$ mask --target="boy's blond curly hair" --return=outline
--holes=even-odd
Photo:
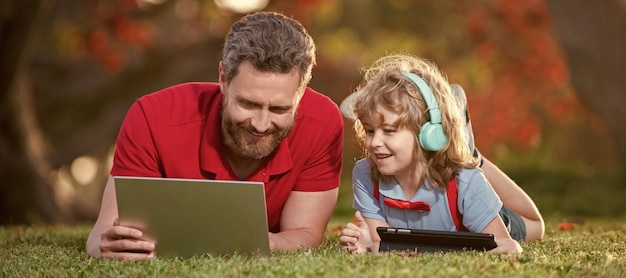
[[[371,163],[372,180],[389,180],[391,176],[385,176],[380,173],[365,147],[365,131],[363,127],[363,122],[375,127],[382,125],[384,119],[380,111],[381,107],[393,112],[398,113],[399,117],[394,126],[399,129],[406,128],[418,135],[422,125],[429,121],[429,114],[422,95],[414,83],[402,75],[402,72],[410,72],[420,76],[430,87],[440,108],[443,130],[448,140],[440,151],[428,151],[419,146],[417,137],[415,141],[416,149],[413,158],[425,162],[425,170],[420,180],[420,185],[426,179],[437,188],[445,188],[460,168],[471,168],[478,167],[480,161],[473,157],[468,142],[468,136],[465,126],[465,120],[460,101],[454,95],[445,75],[440,71],[436,65],[428,60],[405,54],[392,54],[379,59],[370,67],[365,70],[364,79],[357,90],[354,105],[354,110],[356,117],[354,127],[357,139]]]

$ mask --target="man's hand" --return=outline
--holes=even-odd
[[[142,260],[155,258],[155,242],[143,238],[143,232],[137,229],[123,226],[119,226],[118,220],[116,219],[112,227],[101,234],[100,249],[100,256],[103,258],[115,258],[121,260]]]

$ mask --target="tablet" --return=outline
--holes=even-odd
[[[409,229],[389,227],[377,227],[377,232],[381,239],[379,252],[398,251],[421,252],[437,252],[474,251],[487,251],[496,247],[495,239],[494,235],[485,233],[461,232],[440,231],[416,229]]]

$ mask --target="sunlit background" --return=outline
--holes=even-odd
[[[540,0],[456,1],[363,0],[359,1],[315,0],[278,1],[259,0],[66,0],[52,4],[43,0],[31,28],[22,32],[28,34],[20,72],[16,71],[15,82],[17,115],[15,140],[24,144],[24,158],[3,168],[28,176],[33,180],[16,177],[3,190],[11,195],[1,211],[6,215],[11,208],[21,211],[22,218],[9,221],[38,222],[59,222],[92,221],[97,213],[104,184],[111,166],[115,137],[125,113],[136,98],[174,84],[191,81],[216,81],[223,39],[232,23],[246,13],[262,10],[279,11],[302,22],[317,43],[318,59],[310,86],[339,102],[360,83],[362,68],[383,55],[400,52],[418,55],[434,60],[448,76],[450,82],[462,84],[467,93],[478,146],[481,152],[507,170],[534,168],[571,171],[585,177],[618,170],[620,165],[604,119],[588,106],[570,84],[570,74],[563,50],[555,39],[552,20],[546,2]],[[349,211],[350,172],[354,162],[361,154],[354,143],[350,123],[346,122],[343,182],[339,205]],[[33,200],[47,205],[26,205]]]

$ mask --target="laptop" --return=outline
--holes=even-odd
[[[114,176],[120,225],[140,228],[146,237],[156,241],[156,255],[160,257],[192,257],[207,254],[215,256],[241,255],[270,256],[264,184],[259,182],[179,179],[161,178],[130,177]]]
[[[496,247],[495,239],[493,234],[483,233],[442,231],[415,229],[407,229],[388,227],[377,227],[377,232],[381,239],[379,250],[380,252],[397,251],[421,252],[432,253],[437,252],[474,251],[487,251]]]

